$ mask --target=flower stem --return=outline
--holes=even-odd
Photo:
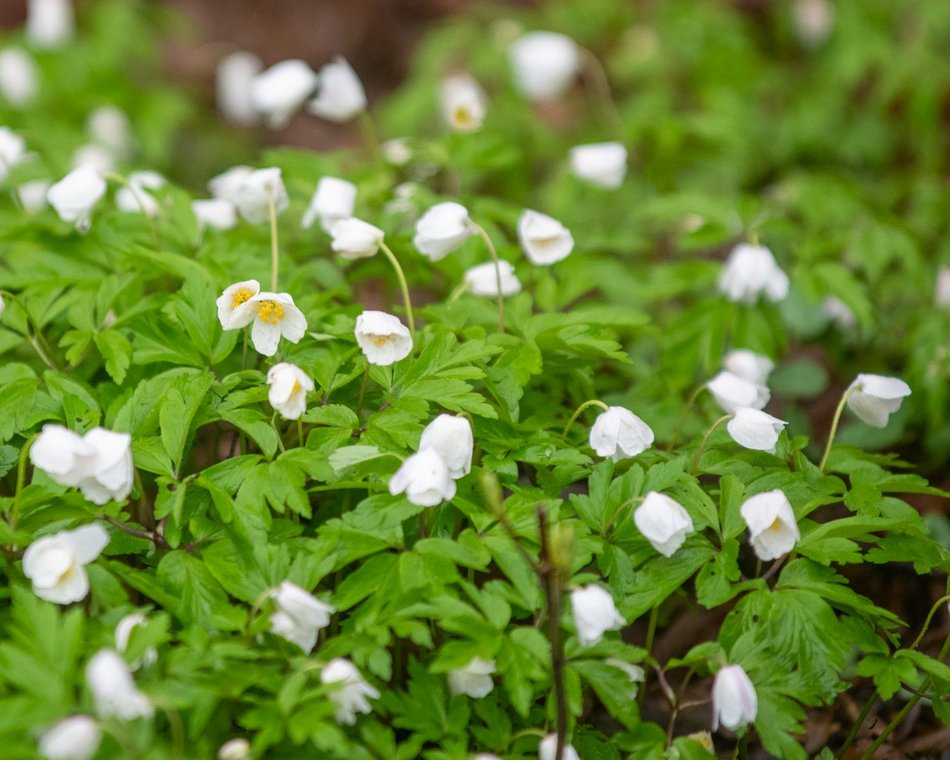
[[[358,400],[356,410],[356,415],[359,421],[363,409],[365,394],[366,391],[370,367],[369,363],[367,363],[361,382]]]
[[[276,206],[273,188],[270,188],[268,194],[268,201],[270,224],[271,246],[271,291],[276,293],[278,286],[279,263],[277,219]]]
[[[950,595],[945,595],[935,602],[930,611],[918,635],[909,648],[912,650],[917,648],[930,625],[934,616],[939,609],[950,600]]]
[[[398,279],[404,303],[409,331],[414,341],[415,338],[415,330],[413,313],[408,285],[403,271],[393,251],[383,242],[380,242],[380,248],[394,269]]]
[[[468,289],[468,282],[463,281],[452,290],[446,301],[446,304],[451,304],[458,300]]]
[[[606,119],[612,129],[616,132],[618,139],[623,139],[625,135],[624,123],[612,95],[607,74],[600,60],[589,50],[581,48],[582,72],[585,78],[590,85],[590,93],[595,100],[599,101]]]
[[[649,657],[653,644],[658,620],[659,604],[651,609],[649,618],[644,647]],[[638,703],[643,706],[646,695],[645,683],[638,693]],[[661,670],[657,671],[662,674]]]
[[[500,261],[495,246],[487,232],[483,227],[477,224],[473,223],[474,227],[484,241],[495,266],[497,297],[499,324],[499,333],[505,333],[505,319],[504,296],[502,290],[502,279]]]
[[[378,132],[375,122],[368,112],[365,109],[359,113],[358,119],[365,146],[370,154],[375,158],[379,157],[381,153],[380,141]]]
[[[850,731],[844,743],[835,754],[836,760],[844,757],[848,749],[857,737],[859,731],[877,700],[877,691],[875,690],[866,702],[858,717],[854,722]]]
[[[695,475],[699,467],[701,456],[706,446],[714,431],[718,428],[720,424],[732,418],[735,415],[727,414],[716,420],[707,432],[701,442],[701,443],[694,456],[691,468],[691,474]]]
[[[584,410],[591,406],[597,406],[607,412],[609,408],[608,405],[598,399],[589,399],[578,406],[566,424],[561,435],[561,440],[565,441],[568,433],[573,424]]]
[[[858,387],[853,385],[845,393],[842,397],[837,407],[834,415],[825,450],[819,465],[819,471],[823,472],[830,454],[833,443],[844,408],[848,400]]]
[[[568,709],[565,690],[564,675],[564,644],[561,632],[561,624],[563,593],[563,585],[556,557],[552,557],[546,511],[539,505],[537,511],[540,540],[540,554],[539,573],[542,577],[548,611],[548,632],[551,648],[552,679],[554,686],[555,697],[556,743],[555,760],[562,760],[567,737]]]

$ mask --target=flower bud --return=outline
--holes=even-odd
[[[516,85],[525,96],[532,100],[543,100],[556,97],[565,91],[580,69],[580,55],[577,47],[573,40],[565,35],[553,32],[537,31],[525,34],[511,44],[508,50],[509,58],[514,71]]]
[[[611,595],[597,584],[575,589],[571,593],[571,602],[578,639],[583,646],[590,646],[599,642],[606,631],[620,629],[627,623],[617,610]]]
[[[757,714],[757,696],[754,686],[742,667],[738,665],[726,665],[720,669],[715,678],[712,693],[713,731],[717,730],[720,724],[730,730],[734,731],[754,721]]]
[[[251,747],[248,741],[243,738],[235,738],[224,743],[219,749],[217,755],[218,760],[246,760],[251,757]]]
[[[48,760],[89,760],[97,753],[101,740],[101,730],[95,720],[85,715],[75,715],[61,721],[41,734],[39,741],[39,753]]]
[[[538,753],[539,760],[581,760],[575,749],[565,741],[560,758],[556,758],[557,748],[557,734],[548,734],[540,743]]]
[[[719,280],[719,289],[730,301],[753,305],[764,295],[769,302],[781,302],[787,297],[789,289],[789,278],[777,264],[771,251],[764,246],[743,243],[736,246],[729,255]]]
[[[626,148],[618,142],[606,142],[576,146],[571,149],[569,156],[571,171],[576,177],[606,189],[615,189],[621,186],[626,175],[628,154]]]
[[[687,535],[693,532],[694,528],[691,517],[681,505],[670,497],[660,493],[651,491],[647,494],[639,508],[635,511],[633,517],[636,527],[659,553],[670,558],[684,543]]]

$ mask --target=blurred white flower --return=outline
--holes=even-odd
[[[318,219],[325,232],[330,233],[334,225],[338,222],[352,217],[354,213],[357,188],[355,184],[346,180],[326,175],[319,180],[309,205],[301,221],[301,226],[305,229],[309,229],[313,224]]]
[[[357,713],[369,714],[372,709],[368,699],[377,699],[381,694],[364,680],[359,671],[352,663],[343,658],[336,658],[327,663],[321,673],[321,683],[326,684],[334,684],[338,686],[327,695],[336,704],[335,717],[338,723],[350,725],[355,724]]]
[[[72,171],[59,181],[51,186],[47,194],[47,200],[63,221],[75,223],[76,229],[83,232],[90,228],[92,209],[104,195],[106,190],[106,183],[99,171],[88,165],[82,165]]]
[[[269,386],[268,399],[272,407],[280,413],[286,419],[299,419],[306,410],[306,395],[315,388],[313,379],[296,365],[283,362],[271,367],[267,374],[267,382]]]
[[[323,66],[319,73],[319,84],[317,94],[308,104],[309,111],[319,117],[338,123],[348,122],[366,109],[367,99],[362,83],[354,70],[344,58],[338,56],[334,61]]]
[[[796,0],[793,10],[796,31],[799,37],[807,46],[818,46],[826,40],[832,29],[835,17],[835,10],[828,0]]]
[[[260,292],[260,283],[256,280],[249,280],[235,283],[228,287],[216,301],[218,316],[223,330],[241,329],[247,325],[246,316],[243,312],[238,312],[239,308]]]
[[[642,504],[634,512],[633,517],[636,527],[659,553],[670,558],[684,543],[688,534],[693,533],[694,527],[690,515],[680,504],[665,494],[652,491],[645,496]]]
[[[148,697],[137,689],[128,666],[121,656],[111,649],[102,649],[91,658],[86,669],[86,682],[93,696],[97,712],[101,718],[115,717],[125,721],[141,717],[149,718],[153,715],[154,709]]]
[[[456,483],[451,477],[446,462],[436,450],[431,448],[425,448],[407,458],[389,481],[389,491],[393,496],[404,492],[408,501],[418,506],[429,507],[436,506],[444,500],[449,501],[456,495]]]
[[[471,424],[467,418],[448,414],[439,414],[423,431],[419,444],[419,449],[432,448],[440,455],[448,468],[449,476],[453,479],[458,479],[468,474],[471,470],[474,444],[473,434]]]
[[[88,117],[86,127],[87,133],[94,144],[98,145],[105,149],[115,158],[119,160],[127,160],[134,150],[134,141],[129,120],[125,112],[116,106],[103,106],[93,111]]]
[[[284,186],[280,168],[266,168],[252,171],[243,178],[235,190],[233,199],[224,198],[233,202],[243,218],[252,223],[260,223],[268,220],[270,215],[270,205],[272,201],[277,215],[283,212],[289,206],[289,199]]]
[[[191,207],[200,228],[210,228],[220,230],[229,230],[237,225],[237,210],[231,202],[226,200],[212,198],[210,199],[201,199],[192,201]]]
[[[376,254],[384,238],[384,231],[372,225],[356,218],[350,218],[336,222],[333,226],[331,232],[332,239],[331,245],[332,250],[348,260],[353,260],[372,257]]]
[[[208,189],[213,198],[228,201],[236,205],[239,188],[254,172],[253,168],[243,165],[237,165],[214,177],[208,183]]]
[[[464,275],[464,280],[468,291],[477,296],[498,297],[498,273],[494,262],[490,261],[483,264],[477,265],[467,270]],[[501,259],[498,264],[501,277],[501,295],[506,296],[515,295],[521,291],[521,284],[514,272],[514,268],[510,262]]]
[[[751,543],[758,558],[763,561],[773,560],[790,552],[800,538],[800,533],[792,507],[783,491],[776,489],[749,497],[740,508],[740,513],[749,530]]]
[[[252,84],[263,69],[263,63],[256,54],[246,51],[238,51],[230,54],[220,61],[217,67],[215,80],[216,98],[216,105],[223,118],[232,123],[241,126],[250,126],[257,123],[259,116],[252,97]]]
[[[49,49],[59,47],[67,43],[73,38],[75,31],[75,19],[72,0],[29,0],[27,8],[26,33],[28,39],[38,48]]]
[[[774,367],[774,362],[767,357],[747,349],[736,349],[727,353],[723,361],[724,369],[741,378],[760,386],[765,386]]]
[[[23,557],[23,573],[31,580],[34,593],[42,599],[58,604],[68,604],[82,600],[89,592],[89,582],[84,566],[94,561],[109,542],[109,534],[99,525],[94,523],[69,531],[63,531],[36,539],[26,550]]]
[[[900,408],[903,398],[912,394],[907,383],[898,378],[869,374],[859,374],[848,390],[853,390],[847,402],[848,407],[864,422],[875,427],[884,427],[888,424],[889,416]]]
[[[564,259],[571,253],[574,243],[571,233],[561,223],[549,216],[532,210],[525,210],[519,219],[517,231],[521,247],[529,260],[536,265],[550,265]]]
[[[22,162],[26,154],[26,147],[23,139],[7,127],[0,127],[0,183],[4,180],[12,169]]]
[[[410,138],[392,138],[384,142],[381,146],[381,152],[384,160],[394,166],[403,167],[411,161],[413,154],[411,142]]]
[[[39,74],[35,61],[24,51],[18,48],[8,48],[0,52],[0,96],[15,108],[22,108],[33,101],[38,91]]]
[[[551,733],[541,740],[538,751],[538,756],[539,760],[580,760],[578,753],[569,743],[565,742],[560,758],[556,758],[557,750],[557,734]]]
[[[101,740],[101,730],[95,720],[85,715],[75,715],[65,719],[43,732],[39,739],[39,753],[48,760],[91,760],[98,750]]]
[[[642,419],[623,407],[611,406],[597,417],[590,431],[589,444],[599,456],[609,457],[615,461],[636,456],[650,447],[654,440],[653,431]]]
[[[584,646],[590,646],[599,642],[606,631],[620,629],[627,623],[617,610],[611,594],[595,584],[575,589],[570,594],[575,625],[579,641]]]
[[[757,714],[757,696],[754,686],[742,667],[738,665],[726,665],[719,670],[715,677],[712,693],[713,731],[721,725],[733,731],[755,721]]]
[[[493,690],[494,684],[492,677],[496,670],[495,662],[491,660],[487,661],[475,656],[464,668],[450,671],[447,675],[449,689],[452,695],[464,694],[474,699],[479,699],[485,697]]]
[[[398,318],[385,312],[369,310],[364,312],[357,317],[354,331],[357,342],[369,363],[381,366],[387,366],[403,359],[411,353],[413,345],[411,334]]]
[[[283,337],[293,343],[298,343],[306,333],[307,325],[306,318],[288,293],[277,293],[261,291],[251,296],[234,308],[226,318],[229,326],[225,326],[225,320],[221,320],[224,329],[240,329],[252,323],[251,339],[255,349],[264,356],[272,356],[276,353],[280,338]],[[256,281],[249,281],[232,286],[218,299],[219,319],[221,319],[222,301],[227,295],[231,300],[231,304],[244,297],[246,288],[239,288],[229,295],[227,291],[240,285],[250,285]]]
[[[842,330],[846,332],[854,330],[858,324],[856,316],[849,306],[838,298],[833,296],[828,296],[822,303],[822,309],[827,318],[833,322]]]
[[[532,100],[542,100],[557,97],[566,90],[580,69],[580,55],[576,44],[571,38],[559,33],[543,31],[537,31],[525,34],[512,43],[508,50],[509,58],[513,68],[517,87],[527,97]]]
[[[306,653],[310,654],[316,644],[319,631],[329,625],[332,614],[336,608],[322,602],[299,586],[285,579],[277,588],[271,590],[270,595],[276,605],[276,611],[270,616],[271,632],[296,644]]]
[[[89,167],[103,175],[115,170],[116,164],[114,156],[103,146],[93,143],[88,143],[80,146],[72,153],[70,164],[72,168]]]
[[[118,208],[123,212],[143,213],[150,218],[156,216],[160,210],[161,204],[152,192],[166,184],[165,178],[156,172],[148,171],[130,173],[127,179],[127,183],[116,192],[115,201]]]
[[[235,738],[224,743],[219,749],[217,755],[217,760],[246,760],[252,756],[252,751],[249,742],[243,738]]]
[[[278,63],[258,74],[251,81],[250,96],[254,109],[263,116],[270,128],[280,128],[285,126],[294,114],[313,93],[317,85],[318,79],[317,75],[306,62],[298,59],[290,59]]]
[[[781,302],[787,297],[789,289],[789,278],[777,264],[771,251],[766,246],[740,243],[730,253],[719,279],[719,289],[730,301],[752,305],[763,295],[769,302]]]
[[[457,131],[471,131],[478,130],[483,124],[486,114],[486,96],[479,84],[467,73],[456,73],[445,78],[441,85],[441,102],[443,117],[448,126]]]
[[[724,371],[719,373],[708,382],[706,387],[723,410],[727,413],[733,414],[740,408],[762,409],[769,401],[770,393],[767,387],[753,382],[728,371]]]
[[[120,653],[124,653],[128,647],[132,631],[136,626],[145,626],[148,621],[146,615],[140,612],[136,612],[123,617],[116,626],[114,634],[116,650]],[[158,660],[158,652],[154,647],[150,647],[144,652],[140,661],[132,663],[132,669],[138,669],[141,665],[150,666]]]
[[[415,227],[414,244],[419,251],[433,261],[440,260],[463,244],[476,231],[470,220],[467,209],[458,203],[444,202],[431,207],[417,222]]]
[[[16,191],[20,202],[25,211],[29,214],[35,214],[45,209],[47,205],[46,196],[51,183],[43,178],[26,182],[17,187]]]
[[[934,299],[937,306],[945,309],[950,307],[950,267],[940,267],[937,272]]]
[[[626,175],[628,154],[625,146],[617,142],[605,142],[575,146],[571,150],[569,156],[571,172],[578,178],[607,189],[615,189],[621,186]]]
[[[746,448],[774,453],[780,433],[788,423],[757,409],[743,407],[736,410],[733,417],[728,421],[726,426],[729,434],[737,443]]]

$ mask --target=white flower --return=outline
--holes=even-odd
[[[101,730],[95,720],[85,715],[74,715],[63,720],[41,734],[39,741],[39,753],[48,760],[89,760],[97,753],[101,740]]]
[[[23,557],[23,573],[32,580],[33,591],[40,598],[58,604],[67,604],[83,600],[89,591],[89,582],[84,566],[94,561],[109,542],[109,534],[99,525],[94,523],[69,531],[64,531],[37,539],[26,550]]]
[[[549,265],[565,259],[572,251],[574,243],[571,232],[559,222],[551,217],[533,210],[525,210],[518,221],[518,236],[521,247],[530,261],[536,265]]]
[[[25,52],[16,48],[9,48],[0,52],[0,94],[12,107],[19,108],[27,105],[35,98],[38,88],[38,71],[34,60]]]
[[[264,117],[271,128],[280,128],[285,126],[293,115],[312,94],[317,85],[318,79],[317,75],[306,62],[298,59],[281,61],[254,77],[250,86],[250,96],[254,109]]]
[[[576,146],[571,149],[569,156],[571,172],[578,178],[607,189],[616,189],[622,185],[627,171],[627,149],[619,142],[604,142]]]
[[[248,741],[243,738],[235,738],[224,743],[219,749],[217,755],[218,760],[245,760],[251,757],[251,747]]]
[[[216,69],[215,86],[217,108],[225,119],[239,126],[249,126],[258,123],[258,114],[251,94],[252,83],[262,70],[263,65],[259,57],[253,53],[245,51],[238,51],[230,54],[220,61]]]
[[[825,41],[830,33],[834,22],[835,14],[835,8],[826,0],[796,0],[793,10],[796,31],[800,39],[809,46],[816,46]]]
[[[731,414],[744,407],[755,409],[761,409],[768,403],[770,396],[768,388],[764,386],[743,378],[729,371],[724,371],[719,373],[707,383],[707,388],[724,411]]]
[[[734,731],[755,721],[757,713],[757,696],[754,686],[742,667],[738,665],[725,665],[716,675],[712,691],[713,731],[717,730],[720,724],[730,730]]]
[[[857,319],[850,307],[837,297],[829,296],[822,303],[822,309],[826,317],[837,325],[840,330],[847,331],[853,331],[857,325]]]
[[[475,230],[465,207],[455,202],[444,202],[431,207],[417,222],[415,227],[414,244],[419,251],[433,261],[440,260],[463,244]]]
[[[256,280],[249,280],[235,283],[228,287],[216,301],[218,316],[223,330],[241,329],[247,325],[246,314],[237,310],[260,292],[260,283]]]
[[[273,408],[279,412],[285,419],[299,419],[306,410],[306,394],[314,389],[314,381],[305,372],[295,365],[288,363],[278,363],[270,368],[267,374],[267,380],[269,387],[268,399]]]
[[[404,166],[410,162],[413,156],[412,144],[410,138],[393,138],[385,141],[380,147],[381,153],[385,161],[395,166]]]
[[[516,84],[522,93],[531,100],[540,100],[558,97],[569,85],[580,69],[580,55],[576,45],[572,39],[562,34],[543,31],[537,31],[525,34],[515,41],[508,49],[509,58],[514,70]]]
[[[765,356],[746,349],[735,349],[726,354],[723,361],[723,366],[726,370],[739,377],[760,386],[765,386],[774,367],[774,362]]]
[[[124,212],[143,213],[150,218],[157,215],[160,209],[160,203],[151,191],[156,190],[164,185],[166,181],[163,175],[150,171],[134,172],[128,176],[127,183],[117,191],[115,198],[116,206]]]
[[[443,118],[450,127],[458,131],[471,131],[478,130],[483,124],[486,114],[485,93],[476,81],[468,73],[458,73],[444,79],[441,86],[441,101]]]
[[[719,289],[730,301],[752,305],[756,303],[763,294],[770,302],[780,302],[787,297],[789,289],[789,278],[777,264],[771,251],[766,246],[741,243],[731,251],[719,279]]]
[[[611,595],[597,584],[575,589],[571,593],[571,602],[577,635],[580,643],[585,646],[593,645],[599,642],[606,631],[621,629],[627,623],[617,610]]]
[[[322,227],[326,232],[330,233],[333,226],[338,222],[352,217],[354,213],[357,188],[355,184],[346,180],[326,175],[319,180],[309,205],[301,221],[301,226],[305,229],[309,229],[318,218]]]
[[[134,142],[128,117],[124,111],[114,106],[104,106],[95,110],[89,115],[86,126],[87,132],[94,143],[104,148],[118,159],[126,159],[132,153]]]
[[[475,656],[464,668],[450,671],[447,676],[449,688],[452,695],[464,694],[474,699],[479,699],[488,695],[493,689],[494,683],[492,677],[496,669],[494,661],[487,661]]]
[[[316,644],[318,632],[329,625],[331,616],[335,608],[318,600],[314,596],[292,582],[285,580],[269,593],[275,603],[276,611],[270,616],[271,632],[296,644],[306,653],[310,654]]]
[[[5,303],[1,295],[0,298],[0,315],[1,317],[5,309]]]
[[[289,206],[289,199],[284,186],[279,168],[266,168],[252,171],[246,175],[237,187],[232,200],[243,218],[252,223],[260,223],[268,220],[270,215],[270,205],[273,200],[275,211],[278,215]]]
[[[105,193],[106,183],[98,170],[88,165],[82,165],[72,171],[58,182],[51,186],[47,194],[47,200],[63,221],[75,223],[76,228],[81,231],[87,231],[90,225],[92,209]]]
[[[121,653],[125,652],[128,646],[132,631],[136,626],[145,626],[148,621],[146,616],[141,611],[124,616],[116,626],[114,635],[116,650]],[[132,669],[136,669],[142,665],[150,666],[158,660],[158,652],[154,647],[150,647],[143,654],[141,660],[132,664]]]
[[[426,426],[420,439],[419,449],[432,448],[440,455],[448,468],[449,476],[453,479],[460,479],[471,471],[474,443],[471,424],[467,418],[442,413]]]
[[[950,307],[950,267],[940,267],[937,273],[934,299],[937,306],[945,309]]]
[[[207,227],[220,230],[230,230],[237,224],[237,212],[235,206],[229,201],[213,198],[211,199],[201,199],[192,201],[191,208],[201,228]]]
[[[71,158],[70,164],[74,170],[83,167],[90,167],[103,175],[115,170],[116,164],[115,158],[107,149],[100,145],[92,143],[87,143],[76,149]]]
[[[541,740],[538,751],[538,756],[539,760],[581,760],[575,749],[569,744],[565,742],[560,758],[556,758],[557,748],[557,734],[551,733]]]
[[[359,671],[352,663],[343,658],[336,658],[327,663],[321,673],[321,683],[326,684],[334,684],[339,685],[327,695],[336,704],[335,717],[338,723],[350,725],[355,724],[357,713],[370,714],[371,708],[368,699],[377,699],[381,694],[364,680]]]
[[[334,224],[331,231],[332,238],[331,245],[332,250],[348,260],[353,260],[372,257],[376,254],[384,238],[384,231],[372,225],[356,218],[340,220]]]
[[[257,292],[235,307],[234,305],[256,281],[248,281],[231,286],[217,301],[223,329],[240,329],[252,323],[251,339],[255,349],[264,356],[272,356],[276,353],[280,338],[283,337],[293,343],[298,343],[306,333],[307,325],[305,316],[295,304],[292,297],[288,293]],[[232,311],[226,318],[229,326],[225,326],[225,320],[221,318],[222,302],[226,295],[231,299]],[[233,288],[238,288],[231,294],[227,293]],[[240,285],[250,286],[242,289]],[[225,308],[228,301],[224,301]]]
[[[426,507],[436,506],[444,500],[449,501],[456,495],[456,483],[450,476],[448,466],[438,452],[431,448],[425,448],[407,458],[389,481],[389,491],[393,496],[405,492],[407,500],[414,505]]]
[[[367,105],[367,99],[362,83],[354,70],[344,58],[338,56],[334,61],[323,66],[319,73],[319,86],[316,97],[311,100],[308,105],[309,111],[319,117],[338,123],[345,123],[364,111]]]
[[[777,489],[758,494],[746,500],[740,508],[740,513],[749,530],[751,543],[758,558],[763,561],[773,560],[786,554],[792,550],[801,536],[792,507],[783,491]]]
[[[745,448],[774,453],[780,433],[788,423],[757,409],[743,407],[736,410],[733,417],[728,421],[726,426],[729,434],[735,441]]]
[[[472,267],[464,273],[464,279],[468,291],[477,296],[498,297],[498,274],[494,261]],[[501,295],[506,296],[515,295],[521,291],[521,284],[514,272],[514,268],[510,262],[501,259],[497,264],[501,277]]]
[[[68,42],[73,38],[75,30],[75,18],[71,0],[29,0],[26,27],[27,38],[37,47],[46,49],[58,47]]]
[[[27,181],[18,187],[17,186],[16,192],[22,206],[27,213],[32,214],[40,212],[47,206],[46,197],[50,185],[49,181],[42,179]]]
[[[664,494],[652,491],[646,495],[642,504],[634,513],[633,518],[637,528],[658,552],[667,557],[671,557],[684,543],[687,535],[693,532],[694,528],[690,515],[679,503]]]
[[[0,127],[0,183],[6,178],[9,172],[21,162],[25,156],[25,143],[22,138],[7,127]]]
[[[875,427],[884,427],[888,424],[889,416],[900,408],[903,398],[911,394],[910,388],[902,379],[872,374],[859,374],[848,390],[853,391],[847,401],[848,407],[864,422]]]
[[[369,310],[364,312],[358,316],[355,325],[355,336],[358,344],[369,362],[381,366],[387,366],[403,359],[411,353],[413,345],[411,334],[398,318],[385,312]]]
[[[239,165],[231,168],[211,179],[208,183],[208,190],[214,198],[236,203],[240,187],[254,172],[253,168],[243,165]]]
[[[152,717],[154,710],[149,698],[137,689],[127,664],[114,650],[102,649],[93,656],[86,667],[86,680],[93,697],[97,712],[102,718],[116,717],[122,720],[130,720],[140,717]]]
[[[636,456],[650,447],[654,440],[653,431],[642,419],[623,407],[611,406],[597,417],[590,431],[589,440],[590,445],[600,457],[609,457],[615,461]]]

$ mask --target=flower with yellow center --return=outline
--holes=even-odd
[[[272,406],[286,419],[299,419],[306,410],[306,394],[314,389],[314,382],[306,373],[294,364],[286,363],[278,363],[268,371],[267,380],[269,387],[268,399]]]
[[[109,535],[100,525],[93,523],[70,531],[62,531],[36,540],[27,549],[23,557],[23,572],[32,582],[33,590],[40,598],[58,604],[67,604],[82,600],[89,591],[89,582],[84,566],[94,561],[109,542]]]
[[[356,319],[355,334],[357,342],[370,363],[382,366],[388,366],[406,357],[412,351],[413,343],[410,332],[395,316],[379,311],[365,311]]]
[[[441,95],[442,107],[445,120],[450,127],[458,131],[473,131],[479,129],[483,123],[486,115],[485,96],[483,91],[476,81],[466,73],[460,73],[447,77],[442,84]]]
[[[743,503],[740,509],[741,516],[748,526],[752,546],[758,558],[763,561],[774,560],[791,551],[801,536],[793,509],[783,491],[776,489],[755,495]]]
[[[261,292],[259,284],[255,279],[237,283],[227,288],[217,300],[218,316],[224,330],[241,329],[252,323],[251,340],[256,350],[267,357],[275,354],[281,336],[294,343],[298,343],[307,330],[306,318],[288,293]]]
[[[241,325],[236,324],[236,312],[238,308],[260,292],[260,283],[256,280],[249,280],[236,283],[228,287],[216,301],[219,320],[224,330],[238,329],[245,326],[247,322]]]

